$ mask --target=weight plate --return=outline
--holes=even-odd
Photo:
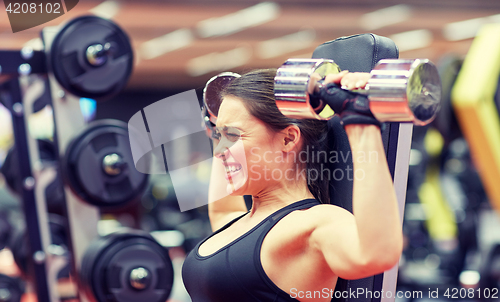
[[[5,182],[8,188],[13,192],[17,194],[20,194],[22,190],[19,172],[19,165],[17,152],[14,145],[13,147],[9,149],[2,165],[0,168],[0,173],[4,176]]]
[[[84,16],[75,19],[66,24],[57,34],[51,46],[50,55],[50,64],[55,77],[62,87],[75,95],[100,100],[107,98],[119,92],[126,84],[131,74],[133,65],[133,51],[127,34],[113,22],[96,16]]]
[[[45,78],[44,81],[44,86],[45,88],[42,94],[37,98],[33,104],[33,113],[39,112],[39,111],[43,109],[47,106],[52,104],[50,85],[49,79]]]
[[[82,261],[80,274],[87,293],[94,297],[96,301],[111,301],[130,302],[134,301],[165,302],[169,296],[174,282],[173,266],[167,250],[159,244],[147,233],[143,231],[128,229],[105,236],[92,243],[87,250]]]
[[[12,226],[9,221],[9,218],[7,213],[2,211],[1,213],[0,211],[0,250],[4,249],[9,244],[11,236],[13,230]]]
[[[203,96],[204,108],[206,108],[207,112],[206,116],[208,116],[210,121],[214,124],[216,124],[219,108],[222,102],[221,93],[227,85],[235,79],[241,77],[239,74],[231,72],[223,72],[213,77],[207,82],[203,91]]]
[[[24,292],[24,286],[20,280],[0,273],[0,301],[5,302],[17,302],[21,301],[21,297]]]
[[[146,189],[148,182],[148,175],[138,172],[135,168],[131,151],[127,127],[126,123],[116,120],[100,120],[91,124],[77,137],[68,146],[63,164],[63,168],[65,172],[65,178],[75,193],[88,203],[101,207],[120,207],[131,201],[136,200]]]
[[[11,235],[13,231],[13,228],[9,220],[9,215],[6,211],[2,211],[1,213],[0,211],[0,250],[1,250],[6,247],[11,239]]]
[[[495,292],[493,289],[500,289],[500,244],[494,244],[491,248],[487,253],[487,257],[484,261],[481,274],[480,284],[479,288],[485,289],[488,288]],[[483,300],[488,300],[492,296],[490,296]],[[490,299],[493,301],[498,301],[498,299]]]
[[[4,176],[7,185],[13,192],[17,194],[21,194],[22,190],[21,183],[21,178],[19,172],[19,163],[18,154],[15,144],[9,150],[3,164],[0,169],[0,171]],[[43,164],[54,164],[57,160],[57,155],[56,150],[54,145],[51,141],[44,139],[37,139],[38,149],[40,158]]]
[[[14,260],[16,264],[24,276],[28,276],[28,269],[32,264],[32,257],[29,257],[30,254],[28,237],[26,233],[26,228],[17,232],[13,237],[10,246]],[[66,233],[65,220],[62,216],[51,214],[49,216],[49,227],[52,244],[63,247],[66,251],[68,245]],[[58,276],[67,277],[69,270],[69,262],[66,268],[60,271]]]

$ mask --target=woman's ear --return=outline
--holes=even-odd
[[[298,147],[301,136],[300,128],[296,125],[291,125],[280,131],[283,135],[282,144],[282,151],[285,152],[289,152],[293,150],[297,147]]]

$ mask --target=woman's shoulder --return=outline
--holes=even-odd
[[[329,204],[320,204],[315,206],[301,211],[297,211],[291,214],[301,222],[309,222],[313,224],[323,223],[326,221],[330,222],[334,220],[353,219],[353,215],[345,209],[335,205]]]
[[[354,217],[350,212],[338,206],[329,204],[320,204],[304,210],[293,211],[285,217],[284,217],[277,227],[275,234],[280,234],[286,241],[294,241],[298,238],[304,239],[309,238],[316,231],[326,226],[331,229],[341,230],[344,226],[351,225],[355,222]],[[310,240],[307,239],[304,243]]]
[[[337,206],[329,204],[320,204],[310,208],[301,210],[294,211],[285,216],[279,224],[275,228],[281,235],[286,234],[285,238],[287,237],[290,239],[296,236],[302,237],[307,234],[311,234],[312,231],[322,225],[333,223],[340,224],[350,222],[354,219],[354,216],[346,210]]]

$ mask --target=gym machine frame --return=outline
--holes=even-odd
[[[28,75],[33,74],[46,74],[45,55],[42,51],[34,51],[29,48],[24,48],[20,51],[0,51],[0,65],[2,69],[2,75],[13,76],[2,83],[2,100],[6,108],[10,111],[12,118],[13,132],[18,155],[19,172],[22,182],[21,193],[30,249],[30,255],[33,259],[33,267],[28,269],[33,273],[33,282],[36,290],[38,301],[58,301],[59,297],[57,292],[55,279],[47,278],[48,273],[53,269],[54,255],[50,250],[51,240],[46,209],[46,203],[44,191],[46,186],[55,178],[56,171],[41,170],[39,159],[37,141],[29,135],[28,130],[27,117],[32,114],[34,102],[38,96],[37,92],[28,89]]]
[[[82,201],[69,187],[65,185],[64,190],[69,243],[72,257],[72,262],[74,277],[78,278],[78,274],[84,253],[87,248],[94,239],[98,237],[97,224],[100,216],[99,209]],[[48,78],[50,85],[50,91],[54,115],[54,140],[56,144],[56,149],[60,159],[63,157],[69,144],[74,136],[82,131],[86,125],[83,115],[81,113],[79,105],[79,99],[71,94],[66,92],[55,79],[53,74],[49,73]],[[49,27],[42,30],[42,37],[45,47],[45,51],[47,55],[50,53],[53,41],[59,28]],[[80,301],[85,302],[90,301],[89,297],[85,296],[80,288],[82,284],[78,284],[77,295]],[[78,240],[73,240],[73,238],[78,238]]]

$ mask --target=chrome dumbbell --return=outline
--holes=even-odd
[[[425,125],[431,122],[439,109],[441,94],[441,82],[435,65],[427,59],[404,60],[400,59],[386,59],[379,62],[371,72],[371,77],[364,89],[355,90],[355,92],[367,95],[370,102],[370,109],[379,122],[411,122],[417,125]],[[321,80],[328,75],[340,72],[340,68],[331,60],[323,59],[289,59],[278,69],[275,79],[275,95],[277,106],[284,115],[295,118],[307,118],[328,119],[335,113],[325,108],[325,103],[313,97],[314,92],[324,88]]]

